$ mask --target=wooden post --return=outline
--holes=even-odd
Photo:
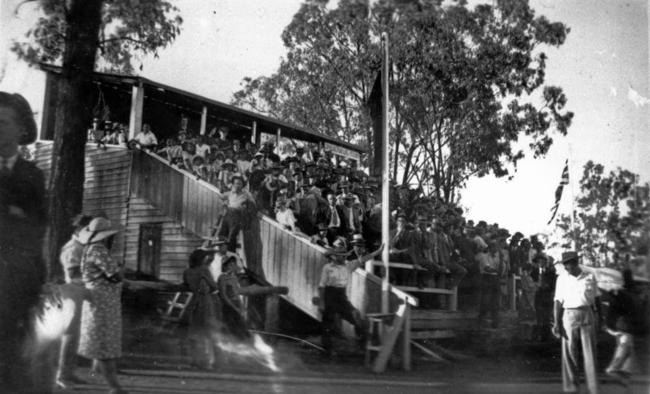
[[[251,143],[257,144],[257,122],[255,121],[254,120],[252,124]]]
[[[453,293],[449,297],[449,311],[457,311],[458,293],[458,288],[459,287],[455,286],[452,289]]]
[[[276,152],[279,156],[280,152],[280,144],[281,132],[281,128],[278,128],[276,134]]]
[[[407,301],[405,300],[406,309],[405,310],[404,325],[402,331],[402,366],[405,371],[411,371],[411,312],[411,308]]]
[[[376,358],[372,368],[373,372],[378,373],[384,372],[389,359],[392,353],[401,330],[402,330],[404,325],[405,313],[408,304],[406,301],[404,304],[400,305],[395,315],[392,326],[386,333],[382,341],[382,347]]]
[[[381,310],[383,314],[388,312],[389,296],[389,246],[390,242],[389,227],[390,191],[389,193],[390,176],[389,172],[390,158],[390,152],[388,147],[389,141],[388,119],[389,103],[389,94],[388,90],[389,86],[389,78],[388,71],[389,67],[388,50],[388,35],[384,32],[381,36],[383,53],[382,76],[382,137],[383,141],[382,146],[382,152],[383,156],[382,163],[382,228],[381,226],[383,248],[382,257],[384,268],[384,274],[382,282]]]
[[[279,297],[277,294],[267,295],[265,302],[265,320],[264,327],[265,331],[270,332],[277,332],[279,329]]]
[[[143,110],[144,94],[144,88],[141,83],[137,86],[132,86],[132,94],[130,114],[129,125],[129,132],[127,140],[133,140],[142,127]]]
[[[202,108],[201,119],[200,128],[200,132],[199,130],[200,135],[205,135],[206,131],[207,117],[207,106],[203,106]]]

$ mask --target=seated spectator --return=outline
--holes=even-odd
[[[223,193],[231,189],[231,178],[235,173],[236,167],[232,160],[226,159],[222,165],[221,170],[218,177],[218,186]],[[243,176],[241,181],[244,181]]]
[[[324,223],[317,224],[318,232],[311,237],[311,242],[325,248],[330,248],[331,246],[327,236],[329,227]]]
[[[230,150],[232,147],[232,143],[229,138],[230,128],[227,126],[220,126],[218,129],[219,136],[214,142],[218,150],[223,151]]]
[[[296,225],[296,219],[294,215],[292,210],[287,207],[287,200],[278,200],[276,204],[276,209],[275,213],[276,221],[285,229],[289,231],[296,232],[300,232],[300,229]]]
[[[155,135],[148,124],[145,123],[142,127],[142,130],[136,135],[135,139],[140,149],[154,149],[158,145],[158,141]]]
[[[210,147],[207,143],[207,137],[206,137],[202,135],[198,137],[198,138],[195,151],[196,151],[196,156],[198,156],[206,160],[211,151]]]
[[[113,127],[109,134],[105,135],[103,139],[103,142],[108,145],[116,145],[126,147],[126,136],[124,131],[124,127],[122,124],[116,123]]]
[[[178,164],[178,162],[182,162],[182,149],[176,140],[172,138],[168,138],[166,141],[166,146],[158,151],[157,154],[169,161],[170,165]]]

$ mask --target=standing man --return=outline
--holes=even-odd
[[[596,337],[596,329],[600,312],[600,303],[599,292],[594,274],[583,270],[579,265],[579,255],[573,251],[563,253],[561,261],[568,273],[558,276],[554,299],[554,324],[552,330],[554,336],[562,339],[562,368],[563,392],[579,392],[578,365],[581,347],[584,364],[584,371],[589,394],[598,394],[598,384],[596,372]]]
[[[319,286],[320,305],[322,312],[323,331],[322,336],[322,344],[328,356],[333,356],[333,336],[336,330],[336,319],[337,315],[354,325],[356,334],[360,345],[364,345],[366,336],[365,325],[359,311],[353,307],[347,296],[346,291],[352,272],[362,263],[380,253],[381,248],[370,256],[364,256],[350,261],[346,260],[347,254],[346,241],[339,237],[333,244],[333,250],[326,252],[329,262],[323,266]]]
[[[243,177],[239,174],[231,175],[231,190],[223,194],[223,198],[227,203],[227,208],[220,227],[219,235],[226,238],[228,243],[228,250],[232,252],[236,252],[237,238],[240,230],[248,226],[248,222],[249,212],[254,211],[255,201],[251,194],[243,189],[244,183]]]

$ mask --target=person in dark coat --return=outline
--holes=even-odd
[[[18,152],[19,145],[31,144],[36,139],[36,126],[31,108],[22,95],[0,92],[0,317],[0,392],[15,392],[33,390],[35,384],[29,375],[30,369],[24,353],[30,330],[31,315],[39,300],[39,293],[46,276],[46,270],[42,255],[43,238],[46,226],[46,211],[44,177],[36,165],[21,158]]]

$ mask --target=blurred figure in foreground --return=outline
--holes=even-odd
[[[50,388],[38,387],[33,378],[40,378],[41,374],[30,374],[29,360],[25,358],[25,348],[31,333],[32,316],[39,301],[40,289],[46,278],[46,270],[42,256],[43,238],[46,226],[46,213],[44,179],[42,172],[32,163],[25,160],[18,154],[19,145],[26,145],[34,142],[36,138],[36,126],[31,108],[22,95],[0,92],[0,359],[0,392],[49,392]]]

